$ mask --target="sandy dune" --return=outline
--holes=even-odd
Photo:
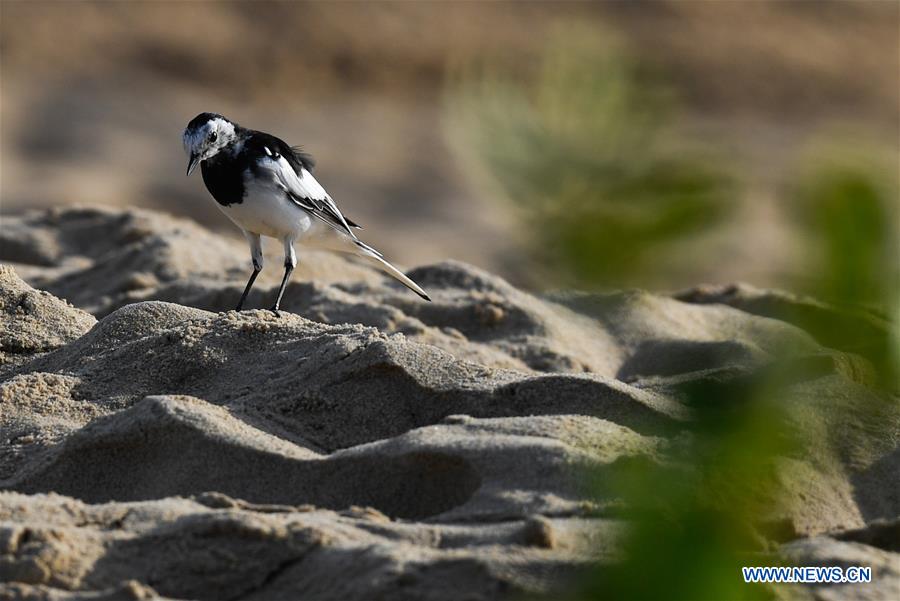
[[[534,296],[466,264],[449,262],[419,267],[410,273],[435,299],[430,305],[364,267],[325,254],[302,262],[279,318],[264,310],[230,312],[246,279],[246,249],[186,221],[140,211],[71,209],[3,218],[0,278],[0,599],[18,599],[491,599],[554,590],[594,561],[611,562],[630,516],[610,482],[634,460],[660,462],[694,419],[686,390],[726,391],[734,383],[789,360],[799,365],[786,420],[799,434],[800,448],[778,460],[785,496],[772,518],[791,536],[773,541],[803,565],[872,564],[877,581],[866,590],[841,588],[839,598],[868,598],[900,587],[897,529],[900,503],[900,404],[872,386],[864,334],[886,327],[876,316],[844,314],[808,299],[741,286],[690,290],[671,296],[634,292]],[[852,355],[814,327],[822,314],[861,335]],[[269,306],[279,274],[276,260],[248,301],[251,307]],[[809,589],[822,599],[838,598],[835,588]]]

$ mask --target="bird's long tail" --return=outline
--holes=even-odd
[[[370,262],[374,266],[396,279],[425,300],[432,301],[427,293],[418,285],[412,280],[384,259],[380,252],[357,239],[358,240],[354,240],[356,254]]]

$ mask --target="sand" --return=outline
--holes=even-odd
[[[634,461],[662,462],[696,417],[683,392],[693,386],[724,386],[790,360],[802,365],[786,415],[788,426],[803,434],[799,447],[777,460],[785,501],[771,518],[791,535],[771,541],[800,563],[873,565],[877,582],[867,587],[808,587],[815,598],[882,598],[900,586],[898,531],[900,513],[900,403],[874,386],[865,350],[836,348],[810,315],[840,319],[863,332],[885,327],[874,315],[847,315],[814,300],[742,286],[696,288],[668,296],[644,292],[531,294],[459,261],[422,266],[409,273],[435,298],[428,304],[372,271],[331,255],[303,255],[279,319],[266,310],[231,311],[247,275],[246,250],[190,222],[143,211],[68,209],[4,218],[0,241],[0,594],[1,599],[494,599],[556,591],[589,565],[614,561],[630,518],[611,482]],[[247,306],[269,306],[279,275],[275,268],[265,271]]]

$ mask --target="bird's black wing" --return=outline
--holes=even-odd
[[[288,199],[309,212],[336,230],[347,234],[356,239],[351,227],[360,228],[357,224],[345,218],[333,200],[313,176],[311,172],[315,164],[311,156],[290,146],[279,138],[262,132],[254,132],[245,142],[248,151],[258,157],[253,169],[268,172],[287,193]]]
[[[293,160],[292,165],[297,170],[297,165],[301,166],[311,173],[313,173],[316,163],[313,157],[299,146],[292,146],[290,148]],[[292,162],[290,158],[288,162]]]

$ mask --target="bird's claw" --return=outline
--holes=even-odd
[[[280,309],[276,306],[274,306],[269,309],[275,316],[276,317],[280,318],[281,316]]]

